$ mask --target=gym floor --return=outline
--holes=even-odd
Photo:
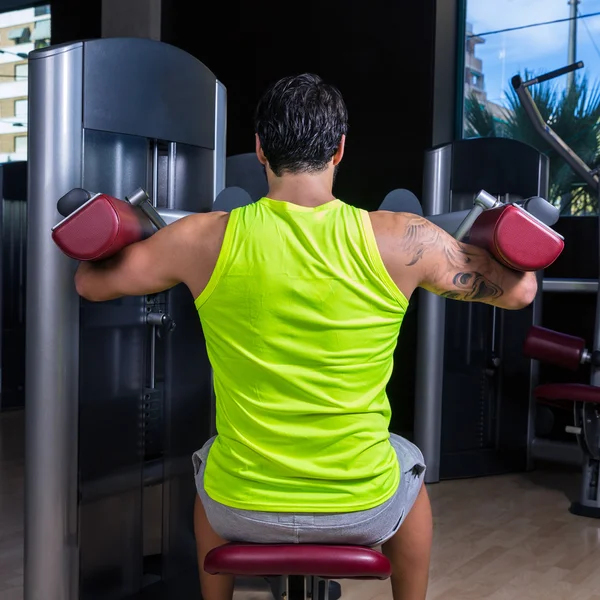
[[[445,482],[429,486],[435,521],[435,536],[429,600],[600,600],[600,521],[572,516],[568,511],[569,499],[577,496],[578,474],[551,464],[528,474]],[[17,412],[0,414],[0,600],[22,600],[23,564],[23,413]],[[343,600],[392,600],[389,582],[343,582]],[[260,586],[244,586],[236,592],[235,600],[273,600]]]

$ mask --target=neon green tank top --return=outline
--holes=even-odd
[[[393,282],[381,260],[368,213],[337,200],[312,208],[262,197],[259,202],[231,211],[219,257],[208,285],[195,302],[201,321],[214,374],[217,437],[211,448],[205,471],[204,487],[211,498],[230,507],[271,512],[351,512],[372,508],[392,497],[400,479],[400,469],[389,439],[390,406],[385,389],[393,369],[393,354],[408,301]]]

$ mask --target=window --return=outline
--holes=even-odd
[[[34,0],[30,1],[29,8],[0,12],[0,21],[1,45],[4,50],[0,80],[1,113],[2,119],[0,130],[0,161],[27,160],[28,150],[28,100],[27,96],[28,68],[28,53],[34,48],[42,48],[50,45],[51,31],[51,3],[47,0],[42,5],[34,6]]]
[[[14,106],[15,112],[15,116],[27,116],[28,106],[28,100],[26,99],[20,99],[15,101]]]
[[[598,200],[545,142],[534,133],[512,88],[511,79],[516,75],[529,79],[582,60],[585,67],[569,75],[564,75],[530,88],[539,109],[554,129],[591,168],[600,167],[600,47],[597,40],[600,29],[600,0],[466,0],[465,70],[461,70],[465,78],[460,84],[464,90],[463,117],[463,137],[509,137],[528,143],[547,155],[550,161],[550,201],[559,206],[563,215],[590,215],[599,213]]]
[[[14,72],[16,81],[22,81],[27,80],[28,76],[28,64],[26,63],[24,64],[17,64],[16,63]]]
[[[50,5],[45,5],[41,6],[38,6],[34,8],[34,16],[40,16],[48,14],[50,14]]]
[[[15,136],[14,141],[14,149],[15,153],[22,154],[27,154],[27,139],[28,139],[26,135],[21,135],[19,136]]]
[[[14,44],[23,44],[28,43],[31,39],[31,31],[29,27],[20,27],[12,29],[8,32],[8,39],[14,42]]]
[[[36,21],[33,33],[31,36],[31,40],[35,43],[35,47],[45,47],[39,45],[42,44],[49,45],[51,36],[51,24],[50,19]]]

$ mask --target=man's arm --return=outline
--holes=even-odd
[[[475,246],[459,242],[440,228],[423,217],[404,213],[387,213],[388,224],[382,237],[382,256],[392,276],[402,290],[411,293],[418,286],[449,299],[487,303],[502,308],[514,310],[524,308],[533,302],[537,291],[537,279],[534,272],[522,273],[505,267],[495,260],[489,252]]]
[[[75,283],[78,294],[91,301],[106,301],[125,296],[142,296],[161,292],[184,282],[195,297],[199,295],[210,278],[221,245],[228,215],[224,213],[208,213],[185,217],[158,231],[148,239],[128,246],[116,255],[104,261],[80,263],[75,276]]]

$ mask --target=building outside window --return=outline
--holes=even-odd
[[[50,15],[50,5],[48,4],[46,5],[40,6],[36,6],[34,9],[34,16],[36,17],[46,15]]]
[[[15,81],[22,81],[27,80],[28,76],[28,63],[22,63],[20,64],[15,64],[14,69]]]
[[[560,136],[593,168],[600,165],[600,0],[466,0],[465,68],[462,73],[464,89],[463,120],[463,137],[510,137],[528,143],[547,155],[550,160],[550,200],[560,207],[562,215],[593,215],[599,213],[597,197],[591,195],[561,158],[531,130],[511,86],[512,77],[519,74],[525,80],[581,60],[585,66],[570,76],[565,75],[530,89],[541,112]]]
[[[0,13],[0,163],[27,159],[28,77],[28,67],[27,56],[33,49],[49,46],[51,31],[50,4],[30,8]]]
[[[14,108],[15,116],[20,117],[27,116],[28,104],[28,99],[18,99],[20,100],[15,100],[15,104]]]
[[[14,141],[14,152],[19,155],[26,155],[27,151],[27,135],[18,135],[20,136],[15,136]]]

